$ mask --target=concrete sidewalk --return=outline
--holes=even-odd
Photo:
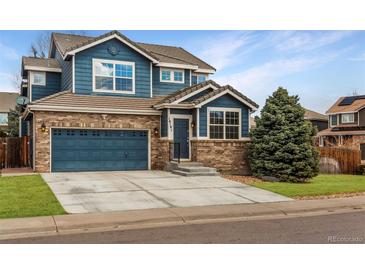
[[[332,199],[326,200],[306,200],[257,204],[245,204],[179,208],[164,208],[133,211],[65,215],[10,219],[0,220],[0,239],[8,239],[12,238],[51,235],[55,235],[59,233],[70,233],[86,231],[141,228],[155,226],[164,226],[177,225],[189,223],[208,222],[244,218],[275,218],[305,215],[312,214],[327,214],[331,212],[347,210],[365,210],[365,196],[356,196],[358,197]]]

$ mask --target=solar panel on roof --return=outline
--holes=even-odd
[[[355,101],[361,99],[365,99],[365,95],[358,95],[360,96],[355,96],[345,97],[339,104],[339,106],[343,106],[350,105]]]

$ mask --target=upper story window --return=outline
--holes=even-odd
[[[330,115],[330,127],[337,126],[338,124],[338,122],[337,115]]]
[[[209,109],[209,139],[240,139],[240,110],[229,109],[223,110],[225,109]]]
[[[184,83],[184,72],[183,70],[173,69],[161,68],[160,71],[160,80],[161,82],[180,83]]]
[[[344,123],[354,123],[355,117],[354,113],[350,113],[346,114],[342,114],[341,117],[341,122]]]
[[[135,68],[133,62],[115,61],[107,60],[93,59],[93,87],[94,91],[99,92],[105,92],[128,93],[134,93],[135,89]]]
[[[8,125],[8,113],[0,113],[0,125]]]
[[[37,85],[44,86],[46,85],[46,73],[44,72],[32,72],[31,82],[33,85]]]
[[[192,74],[191,83],[193,85],[201,83],[207,80],[207,75],[201,74]]]

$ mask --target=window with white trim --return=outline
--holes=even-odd
[[[8,125],[8,113],[0,113],[0,125]]]
[[[93,59],[93,71],[94,91],[101,92],[107,92],[130,93],[134,93],[135,87],[134,81],[135,79],[135,70],[134,63],[130,62],[119,61],[105,60]]]
[[[339,125],[338,124],[338,120],[337,115],[330,115],[330,125],[331,127]]]
[[[32,77],[31,82],[33,85],[37,85],[44,86],[46,85],[46,73],[44,72],[32,72]]]
[[[193,85],[201,83],[207,80],[207,75],[203,74],[192,74],[191,83]]]
[[[161,82],[180,83],[184,83],[184,70],[162,68],[161,68],[160,69],[160,80]]]
[[[348,114],[343,114],[341,115],[341,119],[342,123],[354,123],[355,117],[354,113],[346,113]]]
[[[209,139],[240,139],[240,112],[231,110],[209,110]]]

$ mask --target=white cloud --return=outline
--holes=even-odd
[[[307,51],[317,49],[329,45],[333,44],[340,41],[344,38],[354,33],[350,31],[323,31],[325,32],[317,31],[280,31],[278,32],[273,32],[271,35],[271,40],[276,49],[280,51],[293,51],[297,52],[301,51]]]
[[[250,51],[254,49],[254,44],[255,36],[253,32],[247,31],[234,31],[208,39],[204,41],[200,41],[200,45],[201,49],[198,54],[201,58],[214,66],[218,70],[237,64],[237,57],[246,54],[249,48]]]
[[[19,56],[13,48],[7,46],[0,42],[0,56],[1,56],[6,59],[15,60],[19,59]]]

